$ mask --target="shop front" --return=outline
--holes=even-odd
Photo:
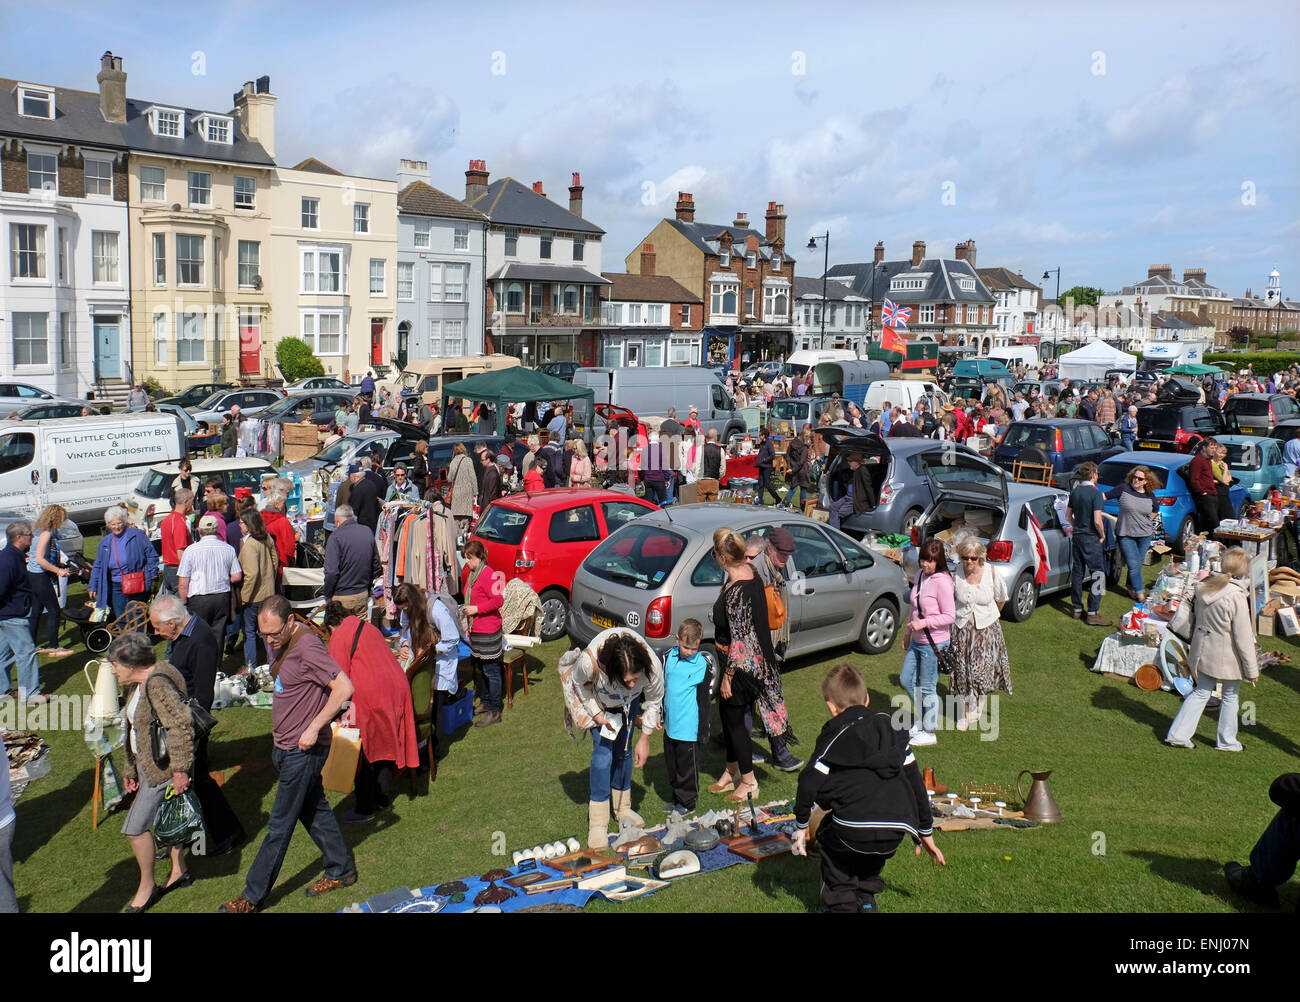
[[[492,339],[496,351],[519,358],[524,365],[534,367],[552,362],[574,361],[583,366],[596,365],[598,331],[581,329],[558,331],[547,328],[509,328]]]

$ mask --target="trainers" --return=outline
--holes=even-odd
[[[351,886],[357,882],[357,874],[353,874],[341,879],[322,877],[309,887],[305,889],[305,895],[309,897],[316,897],[340,888]]]
[[[1224,865],[1224,873],[1228,884],[1231,889],[1248,900],[1263,907],[1276,908],[1280,903],[1276,889],[1260,883],[1249,866],[1243,866],[1233,860]]]
[[[245,898],[242,895],[221,905],[218,910],[221,913],[237,913],[242,914],[255,912],[259,907]]]
[[[1244,750],[1244,746],[1239,742],[1229,745],[1216,745],[1216,750],[1235,752],[1239,752]]]
[[[932,732],[928,732],[922,731],[910,737],[909,742],[913,747],[926,746],[931,746],[937,744],[937,736]]]
[[[767,758],[755,749],[751,752],[751,760],[752,764],[767,764]]]
[[[1178,747],[1191,749],[1196,747],[1191,741],[1179,741],[1166,738],[1164,743],[1173,747]]]

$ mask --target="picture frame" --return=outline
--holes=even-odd
[[[793,842],[789,835],[782,833],[778,833],[756,837],[752,837],[729,845],[729,851],[753,862],[790,853],[793,847]]]
[[[619,862],[617,855],[611,855],[610,850],[595,850],[585,849],[567,855],[544,861],[542,865],[557,870],[565,877],[577,877],[609,866]]]
[[[547,881],[553,878],[540,870],[534,870],[513,876],[502,881],[505,884],[514,888],[523,888],[536,883]]]
[[[1252,609],[1257,617],[1269,600],[1268,572],[1269,570],[1267,553],[1261,553],[1251,558],[1249,569]]]
[[[1300,614],[1294,606],[1282,606],[1277,613],[1277,617],[1282,629],[1283,635],[1288,636],[1300,635]]]

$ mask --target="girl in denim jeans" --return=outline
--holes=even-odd
[[[911,592],[911,618],[904,636],[905,655],[901,675],[902,687],[913,700],[918,720],[909,730],[912,746],[936,744],[938,653],[950,643],[950,627],[955,617],[954,583],[948,571],[943,543],[932,537],[919,547],[919,570]]]

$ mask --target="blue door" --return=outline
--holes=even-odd
[[[95,316],[93,323],[95,350],[95,374],[97,379],[116,379],[121,377],[119,341],[119,316]]]

